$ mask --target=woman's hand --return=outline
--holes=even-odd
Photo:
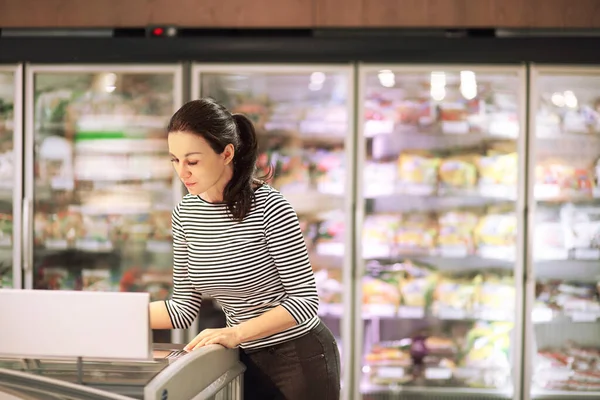
[[[241,342],[238,327],[227,327],[229,328],[211,329],[206,329],[201,332],[189,343],[185,346],[184,350],[189,352],[204,346],[212,344],[219,344],[228,348],[236,348]]]

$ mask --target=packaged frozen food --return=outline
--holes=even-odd
[[[468,134],[470,131],[470,125],[468,121],[468,111],[465,103],[459,102],[450,103],[446,102],[441,104],[440,105],[440,116],[442,132],[445,134]]]
[[[376,314],[392,314],[397,312],[400,302],[400,294],[398,282],[398,277],[390,273],[384,273],[377,276],[364,276],[362,282],[362,296],[363,310],[367,312],[372,312]]]
[[[474,315],[478,318],[489,321],[510,321],[514,318],[516,307],[516,291],[513,277],[509,275],[497,273],[488,273],[481,275],[482,279],[475,288]]]
[[[87,291],[112,291],[113,289],[111,274],[111,270],[99,269],[82,269],[82,290]]]
[[[517,152],[504,154],[490,154],[478,158],[478,164],[479,180],[480,186],[495,185],[516,186],[518,177],[518,161]]]
[[[400,225],[396,231],[395,242],[399,252],[404,253],[431,253],[435,250],[438,231],[438,225],[435,215],[423,213],[413,213],[404,215]]]
[[[435,104],[428,99],[424,100],[405,100],[397,103],[396,106],[398,124],[403,125],[411,125],[417,127],[426,127],[432,124],[437,118]]]
[[[477,181],[477,163],[480,156],[474,155],[465,155],[446,158],[441,161],[439,168],[440,187],[443,189],[471,189],[476,187]]]
[[[341,305],[343,300],[343,290],[342,273],[341,269],[332,269],[320,268],[315,273],[315,279],[320,302],[326,304],[337,304]]]
[[[321,193],[325,193],[339,195],[343,195],[345,184],[345,152],[341,150],[328,151],[323,149],[314,151],[311,155],[311,177],[314,182],[311,184]]]
[[[441,276],[435,288],[434,301],[432,310],[434,314],[444,319],[464,319],[473,314],[476,297],[475,298],[476,288],[479,282],[466,278],[449,276]]]
[[[363,258],[389,257],[394,251],[396,243],[396,235],[401,223],[402,219],[401,215],[397,214],[371,214],[366,217],[363,226],[362,236]]]
[[[479,222],[475,231],[475,235],[478,254],[484,258],[503,259],[513,259],[515,255],[515,244],[517,229],[517,221],[514,212],[504,212],[501,210],[490,209],[488,213],[479,218]]]
[[[424,155],[407,153],[401,153],[398,159],[398,180],[402,191],[413,194],[426,194],[434,192],[437,187],[438,179],[438,171],[441,161],[439,158],[428,155]]]
[[[474,253],[475,249],[475,231],[478,221],[478,216],[475,212],[461,211],[450,211],[439,215],[438,221],[439,231],[437,238],[438,249],[443,256],[462,257]]]
[[[580,251],[586,249],[598,249],[593,252],[599,256],[591,258],[600,259],[600,207],[588,206],[576,206],[573,204],[569,203],[562,206],[560,212],[560,216],[561,222],[564,228],[565,238],[565,247],[568,249],[579,249]]]

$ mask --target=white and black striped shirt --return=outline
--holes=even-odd
[[[187,194],[173,211],[172,218],[174,265],[173,281],[174,286],[172,299],[166,301],[167,310],[174,328],[186,329],[197,316],[201,303],[201,294],[210,295],[221,304],[229,327],[261,315],[279,305],[283,306],[296,320],[297,325],[284,331],[258,340],[242,343],[241,347],[246,349],[268,346],[298,337],[306,333],[319,323],[317,312],[319,304],[315,281],[296,213],[288,202],[278,191],[267,185],[263,185],[255,191],[255,202],[249,214],[240,222],[232,219],[225,204],[212,204],[195,195]]]

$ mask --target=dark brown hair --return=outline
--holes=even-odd
[[[227,206],[228,210],[234,219],[241,221],[250,212],[254,198],[254,186],[257,180],[255,176],[258,153],[258,147],[255,129],[252,122],[245,116],[241,114],[232,114],[222,105],[210,98],[204,98],[186,103],[172,116],[168,126],[168,132],[185,132],[197,135],[205,139],[217,154],[221,154],[228,144],[232,144],[235,150],[233,161],[233,176],[224,189],[223,199]]]

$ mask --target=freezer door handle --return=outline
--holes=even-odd
[[[32,274],[33,270],[33,223],[32,219],[33,209],[33,203],[30,198],[25,197],[23,200],[22,217],[23,226],[22,233],[22,241],[23,257],[22,264],[25,275]]]

